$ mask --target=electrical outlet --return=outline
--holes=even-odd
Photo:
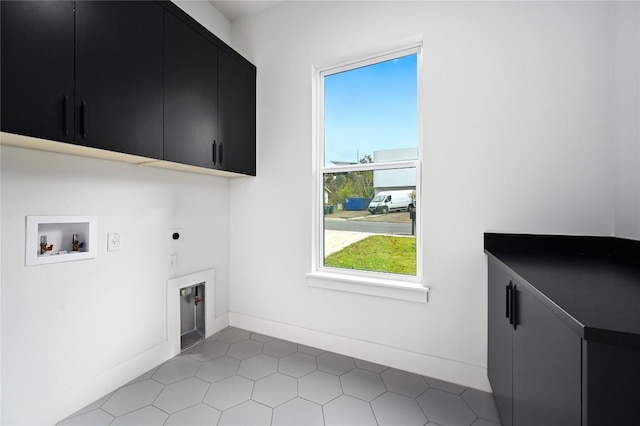
[[[120,241],[121,243],[120,234],[118,233],[108,233],[108,240],[107,251],[120,251]]]
[[[173,254],[169,256],[169,260],[171,269],[175,271],[177,268],[177,254]]]

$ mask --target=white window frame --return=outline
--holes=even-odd
[[[314,69],[314,155],[313,164],[312,241],[312,270],[308,275],[308,286],[418,302],[427,302],[428,289],[423,282],[423,239],[421,235],[423,208],[418,209],[416,220],[416,275],[408,275],[328,267],[324,266],[324,217],[322,210],[324,203],[324,174],[387,169],[416,168],[416,191],[419,207],[423,205],[421,172],[422,156],[422,43],[412,45],[334,66]],[[418,124],[417,159],[380,163],[366,163],[326,167],[324,155],[324,80],[326,76],[391,60],[413,54],[417,55],[417,104]]]

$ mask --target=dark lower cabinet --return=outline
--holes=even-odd
[[[640,405],[638,401],[640,382],[640,268],[640,241],[610,237],[510,234],[492,234],[485,234],[485,252],[488,258],[488,374],[503,425],[623,426],[640,424]]]
[[[513,289],[514,293],[514,323],[516,327],[513,333],[513,424],[521,426],[581,426],[581,338],[567,326],[546,307],[525,289],[515,284]]]
[[[582,413],[581,387],[582,383],[582,339],[536,298],[495,260],[489,259],[489,330],[488,373],[503,425],[525,426],[529,425],[564,426],[581,425]]]
[[[163,115],[163,8],[154,2],[77,1],[76,6],[76,97],[75,101],[76,133],[75,144],[158,159],[162,159]]]
[[[256,172],[256,67],[236,54],[232,54],[220,49],[218,59],[219,120],[222,167],[227,171],[255,176]]]
[[[503,426],[511,426],[513,422],[513,410],[512,406],[513,394],[513,328],[510,322],[510,303],[512,282],[509,274],[495,262],[489,261],[488,312],[488,376],[490,380],[497,408],[500,414]]]
[[[2,57],[1,82],[1,131],[63,142],[73,142],[74,62],[74,3],[70,1],[0,1],[1,53]]]
[[[164,160],[208,168],[221,168],[224,155],[218,136],[218,82],[217,47],[193,29],[166,10],[163,15],[165,20],[164,63],[165,74],[164,79],[165,107],[164,112]]]
[[[635,425],[640,424],[640,405],[638,400],[640,384],[640,347],[591,341],[585,341],[583,353],[583,394],[585,402],[583,409],[583,425]]]

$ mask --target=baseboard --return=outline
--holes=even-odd
[[[61,391],[48,399],[25,408],[11,414],[4,410],[7,417],[4,421],[8,424],[17,425],[50,425],[55,424],[77,411],[143,374],[178,354],[172,344],[167,340],[137,356],[101,373]],[[223,329],[229,325],[229,314],[225,313],[211,321],[207,336],[214,334]]]
[[[31,405],[11,414],[5,412],[7,424],[26,425],[48,425],[55,424],[80,409],[139,376],[170,358],[170,343],[166,341],[145,352],[114,367],[90,378],[67,388],[57,393],[46,400]]]
[[[210,330],[212,331],[207,330],[205,338],[207,338],[229,326],[230,325],[229,318],[230,313],[225,313],[220,315],[214,319],[210,323]]]
[[[489,392],[491,388],[487,376],[487,371],[485,367],[425,354],[365,341],[345,336],[255,317],[239,313],[230,312],[229,317],[229,324],[235,327],[283,339],[329,351],[388,366],[426,376]]]

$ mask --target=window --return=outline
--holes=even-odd
[[[320,70],[318,76],[317,200],[318,215],[317,228],[316,271],[350,275],[359,277],[411,281],[418,281],[421,276],[419,233],[420,225],[420,129],[419,94],[420,58],[421,48],[417,46],[346,65]]]

